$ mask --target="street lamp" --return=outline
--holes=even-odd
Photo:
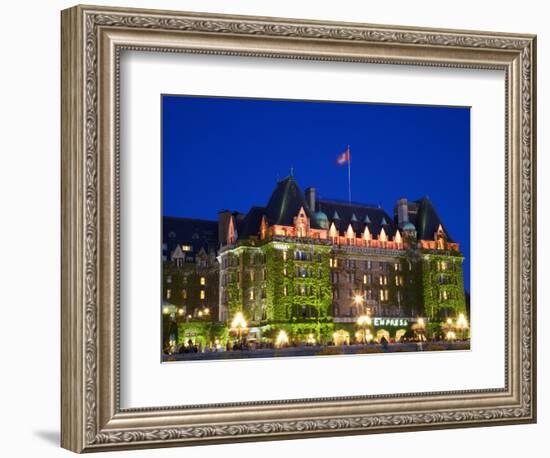
[[[355,294],[353,298],[353,302],[354,302],[356,306],[361,306],[363,303],[364,299],[362,295],[360,294]]]
[[[456,334],[453,329],[453,320],[450,318],[449,317],[446,321],[447,327],[446,339],[450,341],[457,339],[456,338]]]
[[[242,313],[243,312],[237,312],[234,317],[231,323],[231,329],[232,331],[236,331],[238,334],[239,343],[241,343],[241,335],[243,330],[246,330],[247,326],[247,323]]]
[[[276,338],[275,345],[278,349],[288,344],[289,340],[287,333],[283,330],[280,330]]]
[[[417,333],[421,336],[421,341],[424,341],[425,339],[425,331],[426,327],[425,326],[425,322],[424,318],[420,317],[418,317],[416,323],[416,329]]]
[[[460,332],[461,338],[461,340],[464,340],[465,334],[465,332],[468,327],[468,322],[464,314],[462,312],[458,317],[456,325]]]
[[[363,333],[363,343],[365,344],[367,341],[367,332],[368,330],[370,335],[370,330],[367,328],[372,324],[372,320],[370,316],[368,315],[362,315],[358,317],[357,322],[358,326],[362,329]]]

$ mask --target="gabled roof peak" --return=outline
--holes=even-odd
[[[311,227],[318,228],[317,222],[312,216],[303,193],[294,177],[291,175],[278,182],[267,204],[265,214],[270,225],[276,225],[293,226],[294,217],[298,215],[302,207],[306,215],[310,220]]]

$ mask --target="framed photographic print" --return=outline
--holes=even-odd
[[[76,452],[519,423],[536,421],[535,290],[536,257],[535,172],[535,36],[525,35],[83,6],[62,11],[62,446]]]

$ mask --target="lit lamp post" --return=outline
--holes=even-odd
[[[450,341],[455,340],[456,338],[456,334],[453,329],[453,320],[450,318],[448,318],[446,322],[448,331],[447,329],[446,339]]]
[[[425,320],[421,317],[420,317],[417,319],[416,326],[417,324],[416,329],[417,333],[421,336],[421,341],[424,341],[425,339],[425,329],[426,331]]]
[[[361,315],[360,317],[359,315],[357,322],[358,326],[362,329],[363,337],[363,343],[366,344],[368,340],[367,338],[367,334],[371,335],[370,332],[369,327],[372,323],[372,318],[368,315]]]
[[[174,351],[176,345],[177,335],[177,329],[176,318],[177,308],[173,305],[168,303],[164,303],[162,308],[163,322],[163,336],[164,344],[168,350],[170,354]]]
[[[287,334],[284,330],[280,330],[276,338],[275,345],[278,349],[285,346],[289,343],[289,339]]]
[[[242,313],[243,312],[237,312],[234,317],[231,323],[231,331],[236,332],[237,332],[238,336],[239,343],[243,343],[241,341],[242,332],[247,329],[247,323]]]
[[[364,300],[363,296],[360,294],[355,294],[354,298],[353,299],[354,304],[358,307],[362,305]]]
[[[460,333],[461,340],[464,340],[466,331],[468,327],[468,322],[464,314],[460,313],[458,318],[457,321],[456,325]]]

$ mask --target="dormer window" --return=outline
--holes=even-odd
[[[368,241],[372,240],[372,235],[368,227],[369,226],[365,226],[365,228],[363,234],[363,239],[366,241]]]
[[[355,233],[351,225],[350,223],[346,231],[346,238],[347,242],[349,245],[353,245],[355,241]]]
[[[387,242],[388,240],[388,238],[386,233],[384,229],[385,228],[382,228],[379,235],[379,240],[382,242]]]
[[[446,241],[446,235],[443,229],[441,223],[438,227],[437,231],[435,234],[434,238],[436,242],[438,250],[439,249],[445,249]]]
[[[294,224],[296,231],[296,235],[299,237],[307,237],[309,230],[309,220],[303,207],[301,207],[299,213],[294,219]]]
[[[333,244],[337,243],[338,233],[338,232],[336,229],[334,222],[333,222],[330,227],[329,232],[329,237]]]
[[[260,239],[262,240],[266,239],[267,235],[268,228],[267,221],[265,216],[262,216],[260,231]]]
[[[398,229],[394,237],[394,241],[395,243],[400,244],[402,243],[402,238],[400,233]]]
[[[230,217],[228,229],[227,240],[228,244],[233,244],[236,242],[237,238],[237,232],[235,227],[234,220],[233,216]]]

